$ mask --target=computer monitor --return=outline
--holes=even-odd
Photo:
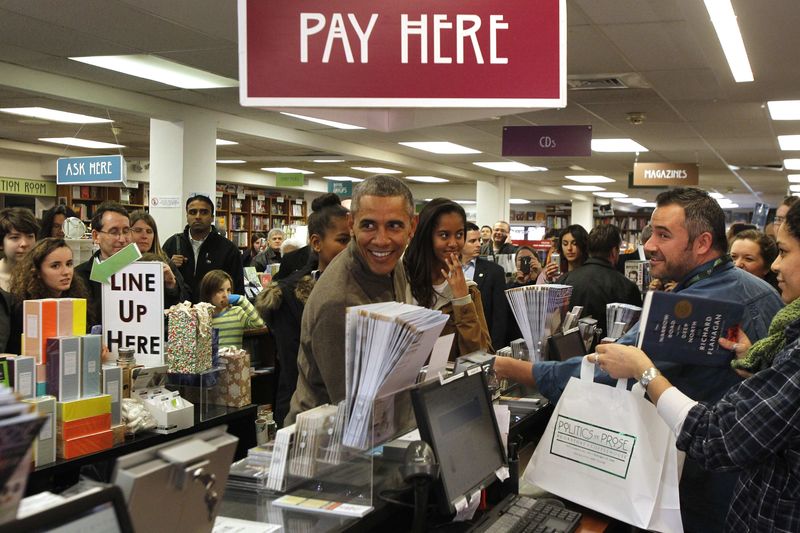
[[[548,338],[548,357],[550,360],[563,361],[573,357],[586,355],[586,348],[583,337],[578,327],[565,332],[555,334]]]
[[[109,486],[74,498],[61,505],[57,505],[21,519],[0,526],[0,533],[20,532],[33,533],[44,532],[65,533],[77,531],[90,531],[94,533],[133,533],[134,530],[119,487]]]
[[[440,468],[440,481],[434,485],[442,513],[454,513],[454,502],[463,495],[469,495],[492,480],[497,470],[506,464],[506,455],[490,398],[484,373],[475,368],[457,376],[451,377],[442,384],[437,380],[411,389],[412,401],[421,438],[432,446]]]
[[[224,491],[238,439],[226,432],[227,426],[222,425],[183,438],[158,445],[118,458],[111,481],[121,488],[127,504],[130,516],[136,531],[211,532]]]

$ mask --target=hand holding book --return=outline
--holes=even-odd
[[[736,359],[743,359],[752,345],[752,343],[743,330],[739,329],[737,335],[735,342],[725,338],[720,338],[719,342],[724,349],[732,351]],[[746,379],[753,375],[752,373],[742,369],[734,368],[737,374],[744,379]]]

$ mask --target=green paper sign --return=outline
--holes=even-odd
[[[0,193],[5,194],[55,197],[57,193],[56,183],[48,181],[8,177],[0,177]]]
[[[304,179],[303,174],[299,173],[276,173],[276,187],[300,187],[304,186]]]
[[[134,262],[142,256],[136,243],[132,243],[127,246],[104,261],[100,262],[95,259],[90,275],[90,280],[100,283],[108,283],[110,277],[123,268]]]

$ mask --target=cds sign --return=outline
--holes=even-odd
[[[278,0],[239,0],[240,95],[243,106],[368,107],[562,107],[566,106],[566,0],[506,0],[502,2],[422,0],[413,2],[377,2],[366,0],[298,0],[290,2]]]

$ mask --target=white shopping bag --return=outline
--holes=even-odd
[[[563,498],[640,528],[667,533],[683,533],[678,493],[679,463],[674,435],[657,413],[655,407],[644,398],[644,391],[637,385],[630,392],[621,379],[616,388],[594,383],[594,365],[584,359],[581,370],[581,378],[571,378],[557,405],[544,433],[524,474],[525,480]]]

